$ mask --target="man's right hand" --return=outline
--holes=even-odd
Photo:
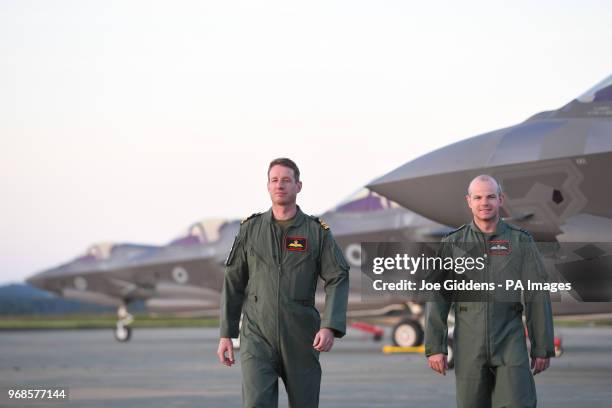
[[[434,354],[428,357],[428,361],[430,368],[439,373],[445,375],[447,369],[448,371],[447,355],[442,353]]]
[[[234,355],[233,346],[231,338],[220,338],[217,354],[220,362],[228,367],[232,366],[235,362]],[[225,355],[227,351],[227,356]]]

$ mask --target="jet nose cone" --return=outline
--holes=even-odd
[[[409,162],[372,182],[367,186],[372,190],[419,214],[447,225],[460,225],[469,214],[466,209],[464,198],[468,182],[487,166],[489,158],[494,154],[502,136],[501,132],[496,131],[450,145],[429,153]]]

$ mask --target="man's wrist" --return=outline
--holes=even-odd
[[[321,327],[320,331],[321,330],[326,329],[332,333],[334,337],[341,337],[341,332],[333,328],[329,327]]]
[[[448,346],[447,346],[443,344],[426,344],[425,347],[425,353],[427,357],[437,354],[443,354],[447,355],[448,353]]]
[[[549,350],[545,348],[536,347],[531,350],[531,357],[534,358],[549,358],[554,356],[555,355],[554,350]]]

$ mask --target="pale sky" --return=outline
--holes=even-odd
[[[238,218],[269,208],[265,185],[267,164],[274,157],[289,156],[300,165],[304,187],[297,201],[307,213],[320,213],[338,203],[367,182],[427,152],[462,139],[519,122],[540,111],[557,109],[612,73],[612,9],[608,1],[355,1],[93,1],[1,0],[0,13],[0,284],[20,281],[34,273],[76,257],[95,241],[166,243],[196,221],[210,217]]]

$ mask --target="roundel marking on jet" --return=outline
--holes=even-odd
[[[345,251],[345,255],[347,260],[351,266],[357,267],[361,267],[361,262],[362,252],[361,245],[356,243],[351,243],[346,247]]]
[[[189,275],[186,269],[182,267],[178,266],[172,270],[172,276],[175,281],[180,284],[182,284],[186,283],[189,279]]]
[[[73,282],[76,289],[80,291],[85,291],[87,288],[87,282],[85,278],[80,276],[76,276],[78,277],[75,277]]]

